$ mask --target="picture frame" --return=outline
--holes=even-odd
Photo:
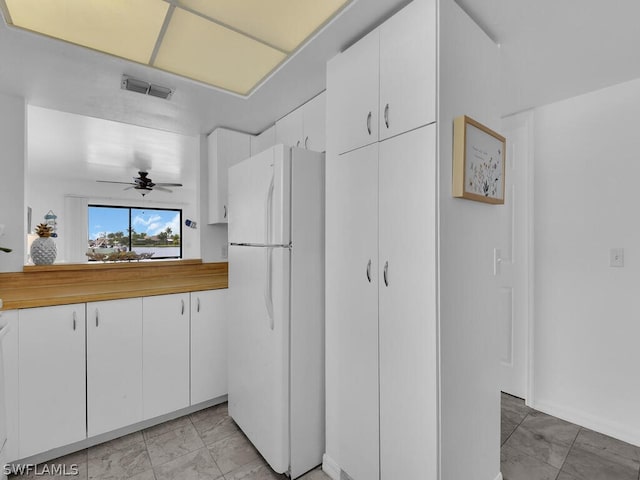
[[[497,205],[504,204],[505,188],[506,138],[465,114],[454,119],[453,172],[453,197],[462,198]]]

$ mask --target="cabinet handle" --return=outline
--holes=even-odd
[[[307,149],[308,149],[308,142],[309,138],[307,135],[305,138],[304,144],[304,148]]]
[[[386,127],[387,128],[389,128],[389,104],[387,103],[384,110],[384,119]]]
[[[95,311],[95,323],[96,327],[99,327],[99,312],[97,308]]]
[[[383,272],[384,282],[387,287],[389,286],[388,275],[388,261],[386,261],[385,264]]]
[[[200,311],[200,299],[198,296],[197,301],[197,308],[196,310],[198,314]]]
[[[225,204],[223,207],[223,218],[227,219],[227,207]]]
[[[369,283],[371,283],[371,265],[372,263],[371,258],[368,262],[366,270],[366,276]]]
[[[184,299],[181,299],[181,315],[184,315],[185,306],[184,301]]]
[[[73,314],[73,318],[72,316],[73,322],[72,321],[73,327],[73,331],[77,330],[76,329],[76,321],[77,315],[76,317],[76,313],[74,310]]]
[[[371,127],[372,112],[370,111],[369,110],[367,117],[367,118],[366,124],[368,133],[370,136],[372,132]]]
[[[296,147],[300,147],[300,143],[301,143],[299,139],[296,143]]]

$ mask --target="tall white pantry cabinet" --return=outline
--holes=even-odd
[[[438,298],[439,189],[450,191],[450,185],[439,185],[439,165],[451,165],[450,160],[440,163],[438,142],[442,129],[452,128],[453,118],[440,117],[436,106],[446,100],[437,88],[444,76],[438,74],[442,20],[439,7],[450,0],[415,0],[327,64],[326,253],[326,350],[327,416],[326,449],[323,468],[335,480],[415,479],[434,480],[443,478],[441,440],[450,425],[441,425],[440,349]],[[493,460],[498,474],[499,462],[497,452]],[[495,438],[495,452],[499,451],[499,439]]]

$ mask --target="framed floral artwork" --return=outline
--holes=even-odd
[[[504,204],[505,182],[505,155],[506,139],[502,136],[468,116],[459,116],[454,121],[453,176],[453,196],[493,204]]]

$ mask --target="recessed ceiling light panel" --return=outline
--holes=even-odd
[[[0,8],[5,14],[6,21],[15,26],[157,68],[242,95],[249,95],[273,71],[282,64],[352,0],[86,0],[0,0]],[[164,87],[153,88],[149,87],[147,93],[154,96],[170,95]]]

